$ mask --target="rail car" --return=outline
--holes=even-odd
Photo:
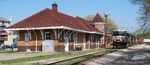
[[[113,40],[112,44],[113,48],[126,48],[128,46],[134,45],[131,43],[134,43],[135,39],[136,38],[132,35],[128,33],[126,32],[128,31],[122,30],[114,30],[112,34],[113,37],[112,40],[113,38],[112,42]]]

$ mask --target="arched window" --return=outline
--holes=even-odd
[[[73,38],[75,44],[77,44],[77,33],[74,33]]]

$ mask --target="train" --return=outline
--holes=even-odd
[[[111,44],[113,48],[125,48],[134,44],[136,39],[136,38],[125,30],[114,30],[112,33],[112,42],[113,40],[112,44]]]

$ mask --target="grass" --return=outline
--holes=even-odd
[[[71,60],[65,61],[67,62],[63,62],[59,64],[56,65],[68,65],[80,62],[94,57],[100,56],[107,53],[112,52],[117,50],[115,49],[94,49],[92,50],[78,51],[68,52],[70,53],[57,52],[52,54],[46,55],[36,56],[32,57],[22,58],[10,60],[4,60],[0,61],[0,64],[7,65],[11,64],[12,65],[39,65],[44,63],[42,62],[38,63],[40,62],[32,63],[26,63],[29,62],[36,61],[50,59],[58,58],[59,59],[53,60],[51,61],[54,61],[67,58],[80,55],[93,52],[98,51],[100,51],[100,53],[98,53],[91,55],[85,56]],[[46,63],[49,62],[48,60]],[[107,51],[104,51],[105,50]]]
[[[5,50],[0,50],[0,53],[4,53],[8,54],[17,53],[17,51],[13,51]]]
[[[69,65],[74,64],[75,65],[75,64],[80,62],[83,61],[87,60],[89,58],[87,57],[81,57],[79,58],[78,58],[70,60],[64,62],[53,64],[56,65]]]
[[[48,55],[38,56],[32,57],[22,58],[10,60],[4,60],[0,61],[1,64],[10,64],[20,62],[30,61],[41,60],[53,58],[57,57],[66,56],[68,54],[62,53],[56,53]]]

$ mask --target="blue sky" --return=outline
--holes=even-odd
[[[136,20],[139,15],[138,14],[139,6],[133,5],[128,1],[130,0],[0,0],[0,17],[9,18],[12,16],[13,16],[13,20],[12,22],[13,24],[20,21],[21,20],[30,16],[46,8],[51,8],[52,3],[56,2],[58,5],[58,7],[59,11],[72,16],[77,16],[84,17],[88,15],[96,14],[98,12],[102,15],[104,14],[102,13],[110,14],[109,18],[110,17],[117,25],[118,23],[119,27],[121,27],[125,28],[125,29],[130,31],[130,32],[136,29],[138,26],[137,20]]]

